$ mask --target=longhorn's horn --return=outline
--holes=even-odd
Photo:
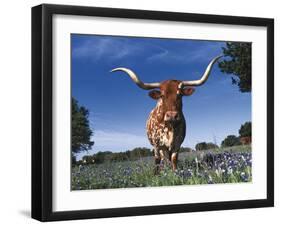
[[[122,68],[123,67],[119,68],[116,68],[110,71],[111,72],[122,71],[128,74],[133,81],[141,88],[147,90],[155,88],[159,88],[160,87],[160,83],[144,83],[140,80],[139,79],[135,73],[131,70],[127,68]]]
[[[200,78],[202,79],[190,81],[182,81],[182,85],[185,86],[199,86],[205,83],[207,80],[210,74],[211,70],[213,66],[216,62],[216,61],[222,57],[224,56],[222,55],[218,55],[220,56],[215,57],[209,64],[206,69],[202,77]]]

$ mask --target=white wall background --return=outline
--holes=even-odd
[[[31,141],[31,43],[31,7],[43,1],[30,0],[28,1],[6,1],[1,2],[0,26],[1,30],[0,41],[0,107],[0,132],[1,150],[0,173],[0,225],[35,225],[40,223],[30,218],[31,182]],[[166,225],[183,224],[210,225],[227,224],[228,226],[240,224],[259,224],[264,225],[270,222],[280,221],[279,214],[281,210],[281,179],[280,174],[281,167],[277,164],[280,157],[281,139],[277,139],[281,136],[281,106],[280,102],[281,94],[281,89],[277,90],[275,85],[275,116],[275,164],[275,198],[275,208],[268,208],[194,213],[118,218],[61,222],[52,223],[63,225],[120,225],[136,225],[157,224]],[[60,1],[46,1],[45,3],[65,4],[108,7],[130,8],[152,10],[172,11],[229,15],[263,17],[275,18],[275,84],[281,84],[281,68],[278,62],[281,58],[280,52],[281,28],[280,30],[281,17],[278,2],[273,0],[261,1],[253,1],[237,0],[233,1],[217,0],[208,1],[198,0],[194,1],[178,0],[169,1],[157,0],[144,0],[140,1],[132,0],[109,0],[105,1],[99,0],[94,1],[86,0],[62,0]]]

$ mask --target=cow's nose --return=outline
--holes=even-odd
[[[165,121],[175,121],[179,120],[179,115],[177,111],[167,111],[164,118]]]

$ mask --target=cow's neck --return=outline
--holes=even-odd
[[[158,122],[159,123],[163,123],[164,121],[164,116],[165,114],[163,108],[163,100],[161,99],[159,99],[156,106],[153,111],[154,111],[154,115],[155,115]]]

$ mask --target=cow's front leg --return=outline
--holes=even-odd
[[[178,153],[179,152],[174,152],[175,153],[172,153],[171,158],[172,168],[174,172],[177,168]]]
[[[155,165],[154,172],[155,176],[157,174],[159,174],[160,168],[161,157],[160,156],[159,152],[155,147],[154,152],[154,157]]]
[[[164,166],[164,165],[168,165],[170,163],[170,159],[169,152],[165,149],[160,149],[159,153],[160,153],[161,162],[160,165],[162,169]]]

